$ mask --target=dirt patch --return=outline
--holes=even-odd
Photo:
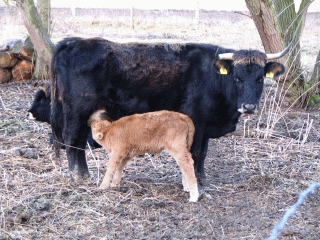
[[[86,150],[91,179],[83,182],[74,182],[69,176],[65,153],[62,149],[61,167],[56,167],[52,161],[53,151],[48,139],[50,125],[28,120],[26,112],[41,81],[35,80],[19,83],[8,83],[0,86],[0,139],[1,143],[0,156],[0,198],[1,204],[0,227],[0,239],[191,239],[265,239],[269,236],[274,225],[279,221],[286,210],[297,201],[299,193],[312,183],[320,180],[320,134],[319,111],[298,111],[274,100],[275,86],[267,85],[261,104],[260,114],[254,115],[243,115],[235,133],[218,139],[211,139],[205,166],[209,185],[197,204],[188,203],[189,194],[182,191],[180,170],[173,159],[165,153],[156,159],[147,155],[135,158],[124,170],[121,188],[102,191],[97,189],[105,172],[105,160],[109,158],[103,149]],[[316,190],[305,202],[287,224],[279,239],[305,239],[316,240],[320,239],[320,190]],[[222,35],[223,29],[231,34],[231,30],[224,27],[234,24],[240,29],[245,18],[232,20],[227,14],[224,19],[220,17],[216,27],[213,23],[207,35]],[[238,37],[232,37],[225,45],[238,45]],[[259,43],[259,39],[255,38],[251,41]],[[194,37],[202,40],[200,35]]]

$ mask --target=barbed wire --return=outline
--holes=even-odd
[[[308,194],[313,192],[316,188],[320,188],[320,182],[316,182],[316,183],[311,184],[305,191],[301,192],[298,199],[296,203],[291,206],[285,213],[281,220],[275,225],[272,231],[272,233],[268,239],[269,240],[275,240],[279,234],[280,234],[284,227],[288,219],[295,213],[297,209],[304,201],[308,195]]]

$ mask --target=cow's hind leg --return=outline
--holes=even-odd
[[[200,185],[204,187],[208,185],[204,168],[204,164],[207,153],[208,147],[209,138],[205,138],[201,140],[201,145],[198,144],[196,140],[194,140],[194,143],[191,150],[193,159],[194,159],[194,167],[197,178]]]
[[[64,129],[66,129],[63,135],[64,135],[66,150],[69,168],[70,171],[76,176],[81,179],[85,179],[89,177],[89,172],[88,167],[86,161],[85,153],[86,141],[90,129],[79,121],[74,120],[72,121],[65,120],[65,124]]]

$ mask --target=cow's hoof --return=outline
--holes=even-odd
[[[86,180],[90,178],[90,176],[89,172],[81,172],[76,169],[74,171],[70,171],[71,175],[71,176],[76,182]]]
[[[204,187],[208,187],[209,186],[207,181],[205,177],[198,177],[198,183],[200,186],[204,188]]]

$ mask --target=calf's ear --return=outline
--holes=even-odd
[[[103,133],[99,132],[97,133],[93,136],[95,139],[96,140],[102,140],[103,138]]]
[[[231,61],[220,60],[216,60],[214,66],[215,69],[219,74],[224,75],[230,74],[231,70]]]
[[[103,135],[102,133],[98,133],[97,136],[97,137],[100,141],[101,139],[102,141]]]
[[[284,68],[283,64],[276,62],[267,62],[265,66],[265,76],[268,78],[272,78],[277,77],[285,72],[285,66]]]

